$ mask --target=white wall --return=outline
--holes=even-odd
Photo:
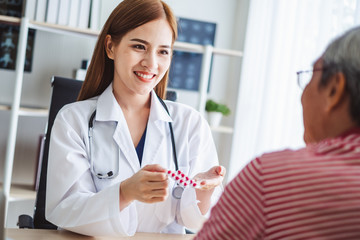
[[[35,41],[32,72],[24,74],[21,104],[42,107],[48,107],[51,93],[50,80],[52,75],[59,75],[72,78],[74,69],[79,68],[82,59],[90,59],[96,40],[91,38],[62,35],[37,31]],[[213,22],[217,24],[216,32],[215,47],[229,49],[242,50],[249,0],[165,0],[174,11],[176,16],[204,21]],[[46,118],[25,118],[19,121],[19,125],[15,158],[15,167],[13,177],[14,181],[19,183],[33,181],[33,169],[24,177],[19,172],[22,168],[16,167],[27,163],[30,167],[35,161],[36,156],[38,135],[44,131],[46,123]],[[241,60],[231,57],[215,56],[213,62],[212,76],[209,97],[226,103],[234,110],[236,102]],[[11,104],[13,95],[15,73],[11,70],[0,70],[0,104]],[[3,169],[9,122],[9,112],[0,112],[0,162],[0,169]],[[227,166],[227,160],[229,156],[232,135],[214,134],[218,148],[219,156],[223,164]],[[196,107],[198,94],[190,91],[179,91],[179,101]],[[119,1],[107,0],[102,0],[102,8],[101,21],[102,24]],[[222,121],[228,125],[232,125],[234,114]],[[24,126],[28,123],[29,129]]]

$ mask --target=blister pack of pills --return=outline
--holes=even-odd
[[[197,180],[192,179],[185,174],[179,170],[175,171],[168,170],[167,173],[168,176],[172,179],[178,184],[183,187],[201,188],[200,184],[196,181]]]

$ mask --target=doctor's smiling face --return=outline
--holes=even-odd
[[[106,50],[108,57],[114,61],[114,72],[113,87],[117,94],[133,95],[137,94],[142,95],[147,95],[161,80],[170,66],[172,54],[173,32],[168,22],[165,18],[161,18],[146,23],[130,31],[124,35],[119,43],[115,44],[112,40],[110,35],[107,35],[105,43]]]

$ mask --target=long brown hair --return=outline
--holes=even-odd
[[[98,38],[90,64],[83,84],[78,97],[78,101],[87,99],[101,94],[109,85],[113,81],[114,73],[114,64],[113,60],[108,58],[105,48],[105,41],[106,35],[110,35],[112,40],[117,44],[119,43],[124,35],[130,31],[144,24],[157,19],[166,17],[167,20],[173,32],[173,39],[172,44],[174,43],[177,37],[177,24],[175,15],[167,4],[160,0],[123,0],[112,12],[104,25],[102,30]],[[157,95],[162,98],[165,98],[169,71],[168,69],[164,76],[154,89]]]

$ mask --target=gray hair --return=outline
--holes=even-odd
[[[346,81],[346,89],[349,95],[350,99],[350,115],[357,123],[360,127],[360,27],[356,27],[349,30],[334,40],[330,44],[326,49],[322,57],[324,66],[323,75],[321,80],[320,85],[327,85],[328,81],[332,75],[337,72],[341,72],[345,75]]]

